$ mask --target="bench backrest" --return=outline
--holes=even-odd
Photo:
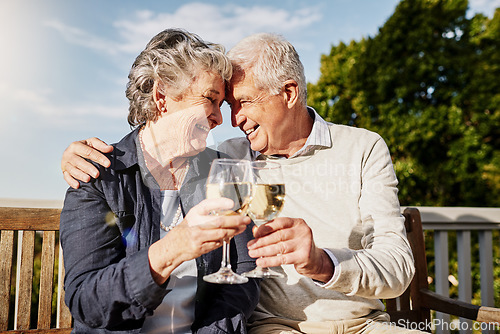
[[[40,333],[70,333],[72,322],[71,314],[64,302],[64,292],[63,287],[64,269],[61,249],[58,240],[60,209],[34,208],[20,208],[0,207],[0,333],[21,329],[23,333],[35,332]],[[39,262],[40,268],[40,279],[39,286],[33,286],[34,268]],[[41,254],[40,262],[35,256],[35,240],[42,239]],[[32,299],[38,300],[38,307],[36,321],[32,317]],[[52,323],[52,307],[55,294],[55,323]],[[55,291],[54,280],[57,276],[57,291]]]
[[[72,324],[71,314],[64,302],[64,292],[63,288],[64,270],[62,252],[58,240],[60,209],[18,208],[0,207],[0,333],[6,333],[14,329],[27,333],[70,333]],[[403,320],[413,323],[429,324],[430,320],[430,310],[434,309],[472,319],[482,321],[500,321],[500,310],[472,305],[463,302],[445,299],[428,290],[426,254],[420,212],[415,208],[406,208],[404,212],[406,230],[415,261],[416,273],[409,288],[398,298],[385,300],[388,312],[393,322]],[[37,318],[36,325],[31,318],[32,298],[33,283],[35,256],[35,241],[41,237],[42,240]],[[55,324],[51,322],[52,314],[53,295],[56,295],[54,303],[56,316]],[[57,291],[54,291],[54,274],[57,278]]]

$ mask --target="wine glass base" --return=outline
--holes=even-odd
[[[265,268],[257,267],[251,271],[241,274],[245,277],[254,278],[282,278],[285,276],[282,274],[274,271],[268,268]]]
[[[203,280],[210,283],[221,284],[243,284],[248,282],[248,278],[237,274],[233,272],[230,268],[226,268],[222,267],[220,270],[215,273],[209,275],[203,276]]]

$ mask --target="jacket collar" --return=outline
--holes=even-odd
[[[111,162],[111,168],[112,168],[118,171],[124,170],[138,164],[137,146],[136,144],[138,133],[141,127],[138,127],[121,139],[118,143],[114,144],[114,148],[112,152],[108,154],[108,158],[110,158]]]
[[[202,152],[194,156],[189,158],[189,170],[181,187],[180,192],[182,207],[184,215],[195,205],[202,201],[205,197],[205,187],[210,167],[211,161],[221,157],[219,152],[207,148]],[[114,150],[107,156],[111,159],[112,168],[118,171],[122,171],[135,166],[139,167],[142,163],[140,161],[142,156],[142,152],[138,147],[138,134],[140,126],[124,137],[118,143],[114,144]],[[143,173],[143,181],[154,188],[153,181],[147,172],[143,172],[145,166],[141,166],[141,173]]]

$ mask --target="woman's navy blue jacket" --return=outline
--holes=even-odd
[[[70,188],[67,192],[61,216],[60,233],[66,271],[65,282],[66,303],[69,307],[74,319],[74,333],[139,333],[146,315],[151,315],[169,292],[166,288],[167,283],[160,287],[153,280],[149,269],[148,254],[149,246],[160,238],[159,226],[161,205],[160,189],[145,184],[154,182],[148,174],[144,183],[138,161],[137,140],[138,128],[123,138],[109,155],[112,165],[108,168],[99,167],[100,177],[88,183],[81,183],[79,190]],[[221,264],[222,252],[221,248],[197,258],[198,280],[195,307],[195,321],[192,327],[193,333],[246,333],[246,321],[257,304],[259,295],[259,283],[254,279],[243,285],[222,285],[206,283],[201,279],[205,274],[217,271]],[[205,197],[205,184],[211,161],[220,156],[218,152],[208,149],[189,159],[190,167],[180,191],[181,202],[184,215]],[[235,237],[231,242],[231,256],[232,268],[240,273],[254,268],[256,262],[248,256],[246,244],[252,237],[250,226],[245,232]]]

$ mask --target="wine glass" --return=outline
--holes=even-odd
[[[281,167],[279,163],[268,161],[255,161],[251,163],[254,176],[254,182],[252,193],[252,197],[248,209],[248,215],[254,221],[255,225],[259,226],[268,222],[276,217],[281,211],[283,207],[285,198],[285,187]],[[244,277],[261,278],[270,278],[283,277],[283,275],[268,268],[264,268],[257,266],[254,270],[244,273]]]
[[[228,198],[234,201],[234,206],[229,210],[214,212],[212,213],[216,215],[246,215],[251,195],[253,180],[252,168],[249,161],[230,159],[215,159],[212,163],[207,181],[206,190],[207,198],[219,198],[223,197]],[[248,282],[248,278],[234,273],[231,268],[229,251],[230,247],[229,240],[223,240],[223,253],[221,267],[218,272],[202,277],[207,282],[222,284],[242,284]]]

